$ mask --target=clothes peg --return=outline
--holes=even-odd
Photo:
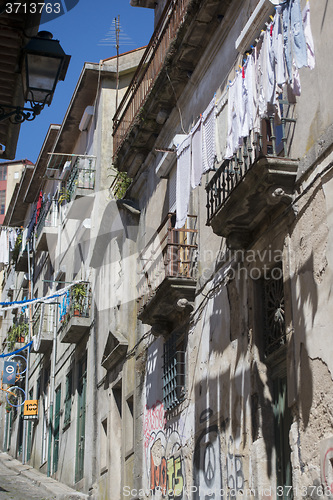
[[[274,18],[271,14],[269,17],[270,17],[273,22]]]

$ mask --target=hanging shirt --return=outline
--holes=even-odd
[[[263,72],[264,80],[264,94],[266,102],[272,104],[274,100],[275,94],[275,60],[273,48],[273,37],[271,36],[270,25],[264,34],[264,41],[262,50],[264,50],[263,59],[264,68]]]
[[[4,265],[8,265],[9,263],[9,250],[8,239],[8,235],[6,230],[2,229],[1,231],[0,238],[0,263]]]
[[[244,66],[241,71],[239,76],[241,84],[241,103],[240,110],[240,139],[248,136],[249,132],[249,107],[248,101],[249,99],[247,82],[245,76],[246,72]]]
[[[215,131],[215,95],[202,115],[202,153],[203,173],[213,169],[215,164],[216,156]]]
[[[276,83],[280,86],[287,82],[287,77],[285,61],[284,54],[283,35],[282,16],[282,10],[281,6],[276,6],[276,13],[274,17],[273,33],[272,38],[272,46],[274,54],[275,66],[275,73]]]
[[[259,121],[267,115],[267,98],[266,100],[267,91],[265,90],[266,86],[266,77],[265,73],[266,57],[266,43],[267,39],[266,36],[266,32],[261,33],[261,43],[258,49],[258,54],[256,68],[256,83],[257,93],[258,113]]]
[[[237,108],[235,103],[236,99],[236,78],[229,84],[228,107],[228,126],[227,141],[227,145],[225,155],[225,159],[231,159],[234,153],[234,136],[238,136],[237,123]]]
[[[310,69],[314,69],[315,65],[314,43],[311,29],[310,18],[310,4],[308,0],[302,13],[303,25],[307,51],[307,65]]]
[[[222,162],[225,154],[228,128],[228,94],[226,91],[220,98],[216,104],[215,109],[215,131],[216,153],[218,163]]]
[[[191,147],[192,151],[191,166],[191,185],[193,189],[197,187],[200,184],[203,171],[202,158],[202,121],[201,116],[200,118],[191,131]]]
[[[292,63],[291,46],[290,23],[290,18],[289,3],[285,2],[282,6],[282,17],[283,33],[284,55],[285,58],[288,77],[288,81],[291,81],[292,77]]]
[[[247,121],[248,119],[248,132],[252,130],[254,126],[255,117],[256,113],[256,102],[254,72],[254,57],[251,53],[247,58],[245,70],[245,86],[247,90],[247,109],[246,111],[248,116]]]
[[[177,150],[177,173],[176,196],[176,229],[182,228],[185,224],[187,218],[190,195],[191,177],[191,136],[189,135],[180,145]]]
[[[42,191],[40,191],[39,196],[37,203],[36,210],[36,216],[35,223],[37,224],[38,219],[40,214],[41,209],[43,200],[43,196]]]
[[[300,68],[307,65],[307,49],[305,37],[304,32],[303,23],[300,5],[300,0],[290,0],[289,8],[290,10],[290,23],[291,33],[292,49],[293,57],[295,61],[297,68]]]
[[[10,230],[9,231],[9,247],[10,251],[13,251],[14,249],[17,237],[17,233],[16,230],[12,229]]]
[[[293,67],[292,65],[293,70],[292,83],[292,90],[294,95],[296,96],[300,96],[301,94],[301,85],[299,72],[297,67],[295,61],[293,61]]]

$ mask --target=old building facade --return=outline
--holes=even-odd
[[[116,111],[113,60],[84,69],[63,123],[59,130],[50,129],[39,159],[49,179],[44,181],[50,204],[64,179],[75,171],[71,156],[95,161],[96,167],[85,166],[74,182],[75,201],[65,189],[57,194],[57,230],[45,226],[45,235],[35,235],[34,296],[38,298],[79,281],[85,288],[81,317],[70,316],[75,287],[63,296],[50,314],[56,338],[45,345],[41,328],[40,354],[32,355],[30,389],[40,404],[38,425],[33,426],[32,441],[45,443],[43,448],[31,446],[30,463],[98,499],[139,498],[312,498],[331,494],[332,366],[329,341],[332,261],[331,190],[333,112],[330,97],[331,68],[326,59],[333,49],[330,28],[333,11],[329,1],[298,2],[191,0],[166,1],[132,0],[133,7],[155,8],[155,30],[148,48],[123,56],[122,98]],[[5,434],[5,446],[17,454],[17,443],[10,446]],[[98,110],[89,120],[89,105]],[[49,414],[53,415],[53,432],[48,425]],[[110,119],[114,110],[112,145]],[[33,176],[42,176],[37,163]],[[89,191],[92,170],[95,188]]]

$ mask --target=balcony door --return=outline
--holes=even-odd
[[[85,435],[85,424],[86,402],[86,390],[87,368],[87,360],[86,355],[79,363],[78,395],[77,429],[76,450],[76,459],[75,482],[79,481],[83,478],[84,468]]]

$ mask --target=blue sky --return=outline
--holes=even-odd
[[[120,23],[122,30],[120,41],[120,52],[124,52],[147,44],[153,32],[153,9],[131,7],[128,0],[79,0],[78,4],[70,11],[59,17],[40,26],[40,30],[46,30],[51,32],[54,38],[59,40],[62,47],[66,53],[72,56],[65,81],[58,83],[53,100],[50,107],[46,107],[38,117],[32,122],[26,122],[22,124],[17,147],[16,159],[22,159],[26,158],[34,162],[36,161],[50,123],[61,123],[63,119],[83,66],[84,62],[96,62],[115,55],[116,50],[109,34],[114,32],[111,28],[115,17],[120,16]]]

